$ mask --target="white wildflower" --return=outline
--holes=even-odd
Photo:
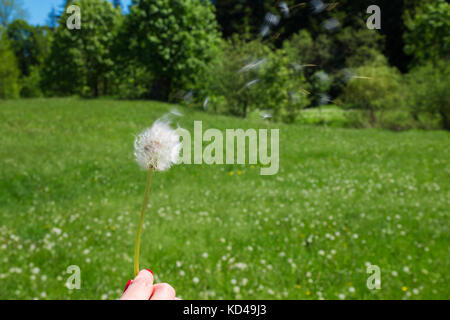
[[[160,120],[156,120],[150,129],[149,127],[136,137],[134,145],[135,147],[135,153],[136,160],[141,167],[146,170],[150,168],[156,171],[163,171],[169,169],[173,163],[178,161],[179,154],[181,147],[180,138],[176,131],[173,129],[166,123]]]

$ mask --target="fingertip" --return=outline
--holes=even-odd
[[[132,279],[128,280],[128,282],[127,282],[125,287],[123,291],[123,293],[126,291],[130,284],[131,284],[132,280],[130,280]]]
[[[176,295],[176,292],[174,288],[167,283],[159,283],[154,286],[154,289],[153,294],[150,300],[174,300]]]
[[[153,272],[149,269],[144,269],[139,272],[134,281],[139,280],[140,280],[147,283],[153,284],[154,279]]]
[[[132,281],[130,280],[127,288],[123,294],[120,300],[148,300],[153,292],[153,280],[154,282],[153,274],[147,270],[143,269],[138,274]]]

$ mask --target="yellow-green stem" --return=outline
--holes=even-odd
[[[140,242],[143,225],[145,210],[147,206],[149,193],[152,174],[152,168],[149,168],[147,182],[144,198],[144,199],[141,211],[140,219],[137,232],[135,244],[134,265],[134,270],[136,276],[139,272],[139,264],[140,246]]]

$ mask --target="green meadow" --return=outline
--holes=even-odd
[[[176,290],[179,297],[188,299],[449,299],[449,273],[450,144],[449,133],[442,131],[415,131],[395,132],[372,129],[346,129],[323,126],[277,124],[258,119],[244,119],[214,115],[164,103],[137,101],[65,99],[8,100],[0,102],[0,299],[118,299],[127,281],[133,277],[133,255],[135,235],[146,181],[146,172],[140,170],[134,159],[133,144],[135,135],[175,107],[184,114],[173,122],[192,131],[194,120],[203,120],[203,129],[252,128],[280,128],[280,167],[277,175],[261,176],[259,165],[176,165],[168,171],[154,174],[141,245],[141,268],[152,268],[158,282],[169,282]],[[67,267],[77,265],[81,272],[81,288],[70,290],[65,285],[68,278]],[[379,266],[381,286],[379,290],[367,288],[368,265]]]

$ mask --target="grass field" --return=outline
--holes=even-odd
[[[172,284],[181,298],[188,299],[423,299],[450,298],[449,277],[450,133],[439,131],[411,131],[399,133],[368,129],[363,130],[276,124],[213,115],[181,109],[185,115],[177,121],[181,126],[192,130],[194,120],[203,120],[203,128],[280,128],[280,172],[273,176],[260,176],[258,166],[242,165],[178,165],[166,172],[154,174],[141,249],[141,266],[153,270],[158,281]],[[138,168],[133,155],[133,136],[174,107],[163,103],[66,99],[1,101],[0,106],[0,220],[0,299],[117,299],[133,271],[133,246],[147,174]],[[378,265],[381,271],[381,290],[367,289],[366,264]],[[81,268],[81,290],[66,289],[67,269],[72,264]]]

